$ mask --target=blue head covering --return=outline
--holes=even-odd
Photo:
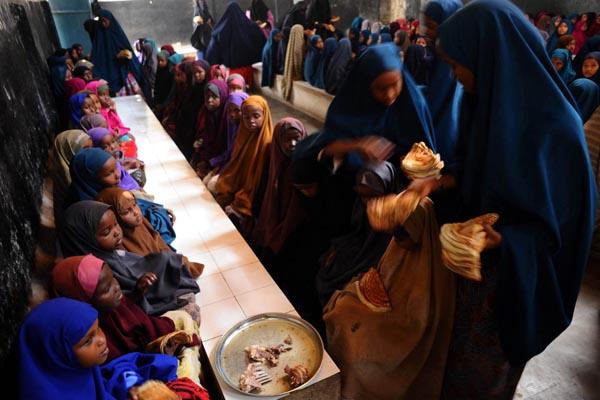
[[[305,81],[309,82],[311,85],[316,86],[317,80],[317,71],[321,57],[322,51],[316,47],[317,42],[322,38],[318,35],[312,35],[309,40],[309,45],[306,54],[304,64],[304,71],[303,75]]]
[[[324,43],[324,48],[320,58],[316,73],[316,77],[314,86],[325,90],[325,77],[327,69],[338,46],[338,41],[334,38],[327,38]]]
[[[371,46],[377,45],[379,41],[379,33],[371,33]]]
[[[500,248],[484,253],[484,281],[487,270],[496,271],[495,298],[495,310],[502,346],[510,361],[518,366],[540,352],[570,324],[591,242],[596,204],[596,190],[581,122],[573,98],[551,64],[537,30],[517,7],[506,1],[482,0],[470,3],[447,20],[438,28],[438,45],[449,58],[472,71],[476,79],[475,96],[465,94],[467,118],[463,119],[465,126],[461,128],[462,171],[457,174],[465,219],[487,212],[496,212],[501,216],[497,228],[502,236]],[[515,58],[517,63],[505,62]]]
[[[185,56],[182,54],[177,53],[168,57],[168,61],[173,65],[177,65],[184,61]]]
[[[125,84],[128,72],[131,71],[139,84],[142,84],[141,66],[137,57],[133,57],[128,63],[122,63],[116,60],[116,55],[122,50],[128,50],[134,53],[130,43],[126,35],[118,22],[110,11],[103,9],[97,15],[107,19],[111,22],[108,28],[98,27],[93,43],[92,52],[92,62],[94,65],[94,73],[107,81],[111,91],[116,92],[120,90]]]
[[[572,82],[576,75],[575,71],[572,69],[571,62],[571,54],[568,50],[564,49],[556,49],[551,53],[551,58],[557,58],[561,60],[563,64],[562,70],[558,71],[560,76],[567,85]]]
[[[393,38],[392,38],[391,34],[387,33],[381,33],[380,38],[380,40],[381,44],[385,43],[389,43],[393,42]]]
[[[546,49],[548,54],[551,54],[552,52],[556,47],[558,43],[559,38],[564,35],[559,35],[557,30],[555,30],[549,38],[546,45]],[[569,19],[563,19],[559,25],[559,26],[563,24],[567,24],[568,28],[567,32],[564,34],[572,34],[573,30],[573,25]]]
[[[88,96],[89,92],[81,92],[73,95],[69,100],[69,106],[71,122],[74,129],[80,129],[80,121],[83,115],[82,107],[85,100]]]
[[[265,42],[265,37],[258,25],[246,17],[238,4],[232,1],[229,4],[223,15],[215,27],[212,33],[210,42],[206,51],[205,58],[211,65],[222,64],[230,68],[236,68],[245,67],[261,60],[262,52]]]
[[[107,152],[99,148],[83,149],[75,155],[70,165],[71,183],[71,194],[73,197],[72,201],[89,200],[94,200],[98,194],[104,187],[97,177],[97,173],[112,156]]]
[[[279,60],[280,53],[279,48],[281,45],[281,41],[277,42],[274,39],[277,34],[281,32],[280,30],[275,28],[271,31],[262,53],[262,75],[261,86],[266,87],[264,86],[272,87],[274,82],[276,73],[279,68],[279,64],[282,60]]]
[[[358,16],[354,18],[351,24],[351,28],[360,31],[362,25],[363,19],[361,16]]]
[[[440,25],[463,6],[462,2],[458,0],[432,0],[427,3],[424,9],[424,14],[435,22]]]
[[[385,44],[370,47],[358,58],[348,76],[329,107],[324,127],[320,134],[312,135],[299,143],[295,152],[296,159],[314,155],[332,141],[344,139],[356,139],[372,135],[385,137],[396,145],[396,155],[405,155],[414,143],[423,141],[435,151],[435,144],[432,134],[432,126],[430,116],[424,99],[410,75],[405,73],[395,45]],[[392,105],[386,106],[379,103],[371,96],[370,86],[381,74],[390,71],[397,71],[403,74],[403,88],[401,93]]]
[[[352,45],[349,39],[344,38],[339,41],[337,49],[334,52],[328,65],[325,77],[325,88],[328,93],[332,94],[336,94],[350,70],[352,62]]]
[[[429,84],[425,89],[425,95],[433,121],[437,147],[440,154],[447,166],[452,166],[458,135],[458,130],[460,111],[460,106],[463,92],[462,85],[455,80],[450,66],[439,58],[435,58],[432,63]],[[462,7],[462,2],[458,0],[431,0],[425,7],[423,14],[437,23],[441,24],[454,13]]]
[[[579,107],[579,112],[583,122],[585,124],[595,111],[600,105],[600,89],[597,84],[590,80],[585,78],[581,78],[573,81],[569,84],[569,88]]]
[[[24,321],[19,334],[19,391],[21,399],[112,399],[112,396],[105,392],[99,367],[89,368],[81,367],[75,356],[73,348],[85,335],[98,318],[98,312],[89,304],[65,298],[56,298],[44,302],[33,309]]]

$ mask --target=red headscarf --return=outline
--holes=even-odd
[[[137,305],[123,295],[120,305],[111,311],[99,314],[99,325],[105,334],[109,351],[108,361],[127,353],[144,350],[147,344],[156,339],[175,330],[174,324],[170,319],[162,317],[152,317],[148,315]],[[92,255],[69,257],[59,262],[52,271],[52,285],[56,295],[66,297],[89,303],[94,296],[94,292],[99,280],[104,262]]]

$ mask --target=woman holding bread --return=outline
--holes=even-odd
[[[535,29],[514,5],[496,0],[483,0],[467,4],[438,28],[438,51],[450,65],[465,91],[457,159],[461,163],[440,178],[416,179],[409,188],[425,197],[436,191],[456,187],[459,194],[459,214],[462,221],[490,212],[497,213],[500,219],[493,228],[486,223],[487,242],[481,257],[481,283],[459,278],[454,328],[442,398],[511,398],[526,362],[541,352],[570,324],[588,255],[594,222],[596,191],[577,107],[564,84],[555,72]],[[502,61],[515,55],[521,61],[516,64]],[[545,100],[543,105],[530,97],[530,92]]]

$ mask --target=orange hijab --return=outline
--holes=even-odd
[[[245,105],[262,108],[264,115],[264,121],[260,132],[256,135],[249,132],[242,121],[239,128],[230,161],[225,167],[216,184],[217,200],[223,206],[230,205],[237,211],[248,216],[252,216],[252,207],[254,196],[262,178],[273,134],[273,127],[270,109],[265,99],[260,96],[254,95],[247,98],[242,105],[242,114]]]

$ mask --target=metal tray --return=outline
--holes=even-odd
[[[307,322],[293,315],[278,313],[265,313],[250,317],[238,323],[223,335],[215,350],[215,359],[216,369],[223,381],[236,391],[252,397],[266,397],[282,395],[298,390],[310,385],[321,366],[324,350],[323,342],[315,328]],[[281,355],[278,366],[267,369],[274,381],[264,386],[260,393],[247,393],[239,390],[239,378],[246,368],[249,362],[244,348],[254,344],[265,346],[281,344],[288,335],[292,337],[292,350]],[[292,390],[289,385],[283,378],[285,376],[284,369],[286,365],[293,367],[299,364],[304,365],[310,372],[310,379],[304,384]]]

